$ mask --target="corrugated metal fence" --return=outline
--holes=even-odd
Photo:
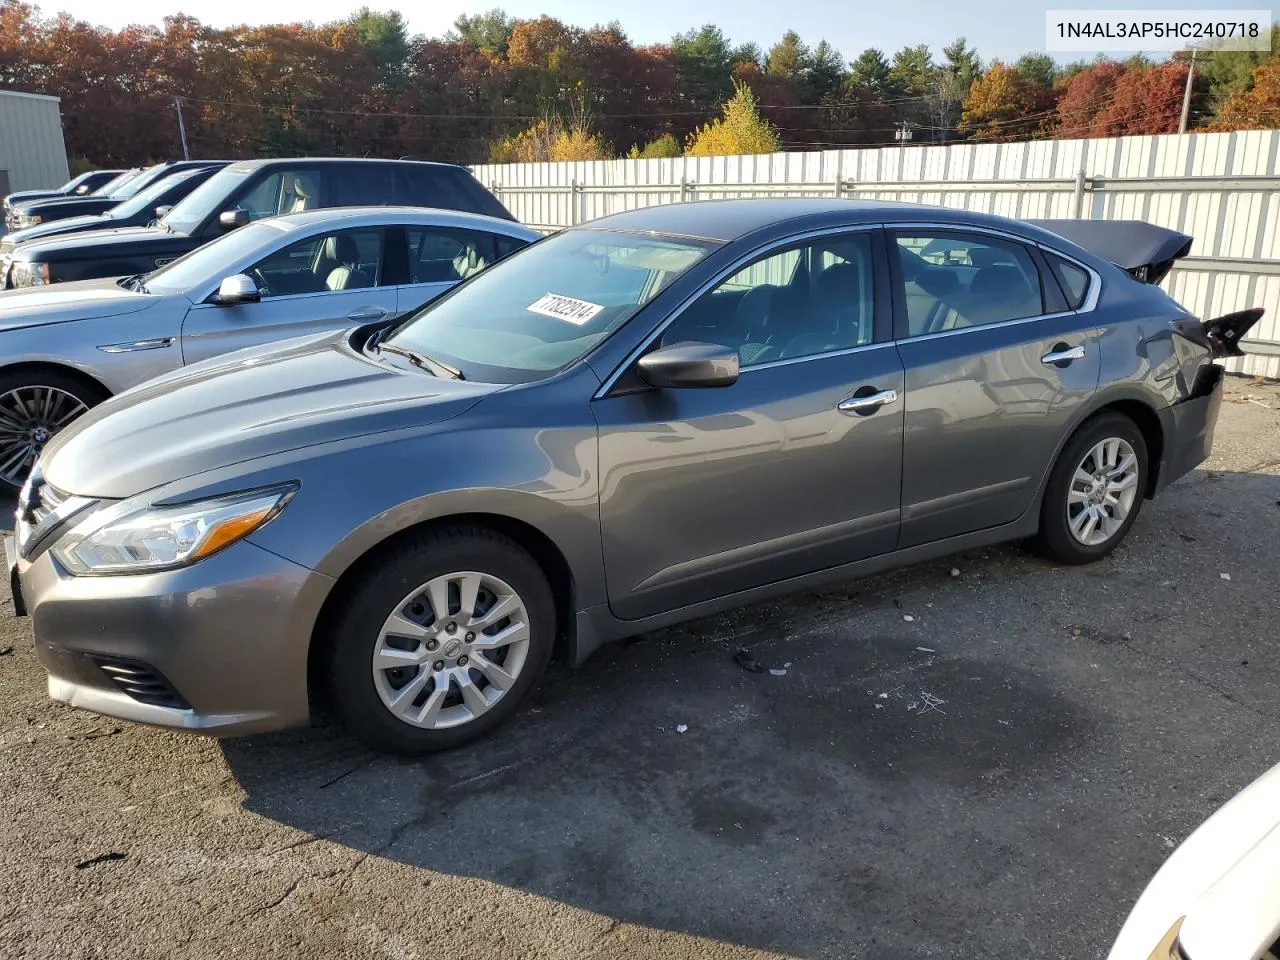
[[[704,157],[476,166],[474,172],[522,222],[552,230],[619,211],[655,204],[719,197],[819,195],[901,200],[976,210],[1018,218],[1141,219],[1195,236],[1192,252],[1164,283],[1172,297],[1204,318],[1252,306],[1265,306],[1267,314],[1245,344],[1255,354],[1228,366],[1238,372],[1280,378],[1280,130],[1101,139],[848,150],[731,157]]]

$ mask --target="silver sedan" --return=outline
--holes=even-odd
[[[0,481],[20,486],[40,450],[52,435],[105,398],[182,366],[228,352],[301,335],[390,319],[422,305],[458,282],[538,238],[538,233],[506,220],[438,209],[377,207],[318,210],[260,221],[230,233],[150,274],[0,292]]]

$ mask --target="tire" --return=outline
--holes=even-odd
[[[552,654],[556,629],[555,603],[547,579],[531,555],[513,541],[484,527],[460,526],[430,532],[393,548],[360,578],[345,599],[329,639],[328,688],[333,709],[347,728],[376,751],[418,755],[453,748],[483,736],[510,718],[537,683]],[[462,604],[469,588],[476,599],[472,609],[481,611],[476,629],[468,632]],[[523,635],[528,639],[482,649],[478,646]],[[436,616],[437,602],[452,612],[444,618]],[[487,615],[515,611],[485,624]]]
[[[1124,538],[1140,513],[1148,479],[1148,452],[1142,433],[1132,420],[1120,413],[1103,413],[1084,423],[1070,439],[1059,456],[1047,485],[1041,510],[1040,530],[1032,545],[1042,555],[1063,564],[1082,564],[1095,561],[1109,554]],[[1097,463],[1098,452],[1101,444],[1108,444],[1101,456],[1105,462],[1115,450],[1117,462],[1124,463],[1131,452],[1134,465],[1128,470],[1115,469],[1115,463]],[[1084,483],[1084,475],[1102,478],[1103,487]],[[1086,512],[1092,509],[1098,520],[1091,524]],[[1082,470],[1082,477],[1077,479],[1077,468]]]
[[[108,393],[99,386],[69,372],[51,368],[36,368],[0,373],[0,486],[21,487],[39,451],[57,431],[64,428],[89,409],[107,399]]]

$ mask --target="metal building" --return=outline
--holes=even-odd
[[[60,116],[60,100],[56,97],[0,89],[0,196],[16,191],[58,187],[70,178]]]

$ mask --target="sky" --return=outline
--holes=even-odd
[[[1038,5],[1016,0],[870,0],[820,0],[791,4],[770,0],[646,0],[642,3],[609,5],[593,0],[448,0],[400,5],[394,0],[367,0],[373,9],[400,9],[414,32],[436,37],[445,33],[459,14],[473,14],[498,6],[520,19],[547,14],[572,25],[585,26],[617,20],[634,44],[667,42],[672,35],[708,22],[718,25],[734,44],[755,40],[765,50],[790,28],[811,45],[825,38],[849,59],[870,46],[890,54],[904,46],[927,43],[935,52],[958,36],[966,36],[986,62],[997,57],[1008,60],[1045,47],[1045,9],[1259,9],[1258,3],[1205,0],[1164,0],[1155,4],[1138,0],[1114,0],[1110,3],[1064,0]],[[145,0],[106,5],[99,0],[34,0],[46,16],[65,11],[79,19],[114,28],[132,23],[159,24],[164,16],[181,11],[213,26],[300,21],[322,22],[344,18],[366,0]],[[1057,55],[1063,61],[1076,57]]]

